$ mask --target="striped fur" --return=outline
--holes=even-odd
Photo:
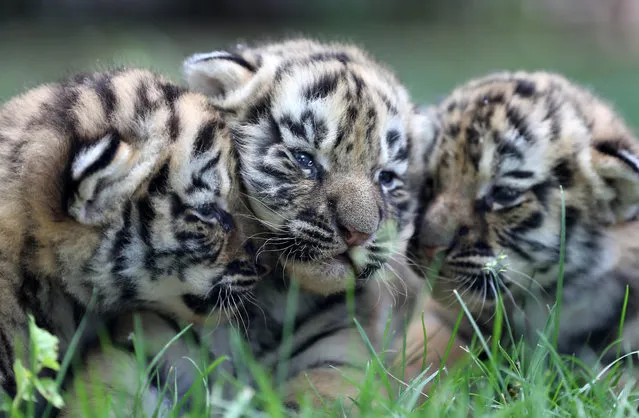
[[[252,260],[244,248],[243,230],[231,217],[238,199],[231,139],[224,121],[201,94],[190,93],[145,70],[125,69],[77,77],[64,83],[43,85],[9,101],[0,109],[0,234],[0,285],[2,289],[0,308],[0,380],[6,393],[14,396],[16,388],[12,368],[15,352],[26,352],[27,339],[13,337],[25,335],[28,313],[34,316],[38,325],[59,336],[63,353],[95,291],[96,300],[94,313],[102,319],[131,309],[150,308],[190,321],[216,320],[215,307],[231,312],[258,280]]]
[[[390,73],[354,47],[297,40],[250,49],[194,55],[183,64],[190,87],[211,94],[213,103],[227,116],[237,146],[242,180],[252,209],[259,221],[261,234],[255,237],[260,256],[273,266],[280,260],[285,273],[299,281],[303,287],[315,293],[328,294],[343,291],[350,276],[362,281],[374,275],[395,251],[401,252],[412,231],[410,206],[411,200],[404,181],[410,145],[408,125],[413,108],[404,89]],[[389,223],[398,233],[392,234],[378,233]]]
[[[283,364],[286,371],[278,382],[290,407],[296,407],[299,396],[314,396],[316,389],[325,401],[357,397],[357,390],[341,373],[358,381],[367,360],[368,350],[353,323],[353,312],[367,331],[374,346],[379,347],[387,313],[394,308],[392,296],[379,281],[399,287],[391,281],[402,266],[401,258],[412,232],[413,200],[405,185],[414,116],[406,91],[389,72],[353,46],[298,40],[237,51],[196,54],[183,64],[190,87],[210,95],[212,103],[224,114],[233,134],[245,196],[254,221],[245,225],[256,245],[258,261],[269,268],[271,274],[256,286],[256,306],[246,306],[248,321],[242,330],[252,356],[275,377]],[[219,326],[201,344],[211,343],[211,355],[231,357],[221,368],[250,386],[255,384],[243,358],[228,344],[235,327]],[[289,300],[295,300],[290,354],[282,356],[287,317]],[[345,290],[355,284],[355,312],[349,311]],[[196,376],[194,368],[186,365],[177,374]],[[225,386],[225,396],[234,397],[237,388],[232,385]],[[298,297],[288,297],[294,282],[300,285]],[[156,402],[155,392],[150,390],[143,404]],[[171,406],[172,399],[161,400]],[[121,391],[133,395],[129,388]]]
[[[367,357],[367,352],[347,310],[344,291],[354,279],[358,290],[356,316],[367,330],[374,345],[380,346],[382,318],[392,307],[392,295],[379,289],[379,280],[391,282],[396,271],[388,266],[394,256],[401,259],[412,231],[413,199],[406,186],[408,159],[412,144],[414,109],[406,91],[391,73],[356,47],[299,39],[253,48],[193,55],[184,64],[187,81],[191,87],[211,95],[213,103],[227,115],[237,149],[242,181],[256,221],[254,236],[260,262],[271,267],[273,279],[264,281],[256,293],[260,307],[254,311],[248,329],[248,340],[252,352],[263,366],[277,370],[282,348],[281,333],[285,326],[287,298],[291,279],[300,284],[301,292],[297,299],[291,357],[283,359],[288,365],[284,389],[292,406],[299,395],[313,395],[309,380],[327,401],[356,396],[356,391],[333,366],[338,366],[356,380]]]
[[[614,359],[617,347],[605,348],[617,337],[626,286],[630,287],[630,304],[627,315],[632,325],[636,320],[637,246],[629,237],[639,232],[639,225],[634,221],[639,207],[639,146],[636,139],[609,104],[557,74],[516,72],[494,74],[471,81],[455,90],[438,106],[429,110],[434,133],[425,153],[413,156],[413,165],[422,169],[413,184],[420,197],[419,220],[410,248],[425,268],[438,256],[442,261],[431,299],[426,303],[427,331],[429,337],[429,361],[442,354],[448,341],[442,334],[450,331],[460,309],[452,290],[457,290],[485,333],[491,332],[497,289],[501,291],[510,321],[516,333],[534,343],[545,324],[556,297],[561,242],[562,196],[565,202],[565,271],[558,348],[561,353],[578,355],[590,363],[601,355],[606,362]],[[624,352],[637,348],[637,328],[633,325],[624,328]],[[417,322],[409,333],[420,354],[423,346],[422,324]],[[468,341],[472,334],[469,323],[465,323],[459,338]],[[419,372],[422,359],[418,355],[412,375]]]

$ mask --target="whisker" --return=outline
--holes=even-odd
[[[243,192],[239,192],[242,193],[240,194],[248,198],[257,202],[258,203],[267,210],[276,215],[287,221],[291,221],[292,220],[283,215],[279,213],[275,210],[267,205],[256,197]],[[250,208],[245,208],[252,212]]]

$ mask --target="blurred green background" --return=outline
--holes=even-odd
[[[589,86],[615,103],[623,115],[635,126],[639,126],[639,0],[291,0],[0,0],[0,101],[42,82],[56,80],[75,72],[106,68],[116,65],[136,65],[150,67],[181,81],[180,64],[187,55],[235,45],[304,34],[326,40],[352,41],[366,48],[394,69],[419,102],[427,103],[438,99],[455,85],[471,77],[499,69],[544,69],[558,71]]]

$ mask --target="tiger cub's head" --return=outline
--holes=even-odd
[[[409,117],[413,110],[406,91],[390,72],[376,63],[355,47],[336,44],[323,44],[307,40],[296,40],[254,48],[244,48],[193,55],[183,65],[190,86],[211,96],[213,102],[227,115],[238,150],[241,175],[250,206],[264,229],[256,236],[259,253],[281,263],[287,274],[297,280],[308,290],[325,294],[343,290],[349,278],[364,280],[378,272],[395,252],[401,252],[412,232],[410,196],[404,186],[410,145]]]
[[[437,106],[429,109],[435,127],[433,138],[422,155],[414,155],[415,165],[423,168],[415,183],[419,185],[419,216],[411,247],[423,265],[429,265],[437,259],[441,261],[436,289],[457,290],[471,307],[483,306],[495,298],[498,288],[517,295],[530,289],[552,292],[559,276],[562,215],[562,194],[565,207],[565,281],[601,273],[615,261],[605,237],[607,225],[633,219],[639,208],[639,149],[635,139],[611,107],[584,89],[555,74],[515,72],[494,74],[471,81],[455,90]]]
[[[250,248],[245,247],[246,241],[239,213],[239,189],[230,133],[225,122],[204,95],[187,91],[148,71],[129,69],[80,77],[65,84],[48,86],[7,106],[7,111],[23,109],[30,103],[37,113],[27,120],[38,120],[25,126],[25,138],[54,138],[25,144],[25,190],[29,190],[28,199],[38,226],[32,232],[36,245],[25,242],[36,261],[30,264],[35,273],[59,276],[69,291],[81,302],[88,302],[93,292],[97,292],[97,308],[104,312],[118,312],[143,306],[163,309],[184,319],[199,321],[210,319],[212,312],[233,311],[246,297],[258,278]]]

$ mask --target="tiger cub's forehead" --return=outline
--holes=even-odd
[[[503,73],[472,81],[456,89],[439,107],[442,124],[440,158],[445,160],[444,167],[467,166],[482,183],[498,178],[520,182],[535,181],[547,176],[550,172],[559,170],[587,146],[591,135],[583,116],[574,102],[575,97],[566,80],[554,74],[540,73]]]
[[[350,61],[338,55],[333,57],[315,56],[283,63],[276,85],[271,92],[272,105],[271,112],[280,129],[282,140],[290,147],[313,151],[323,158],[322,164],[331,168],[355,163],[367,167],[374,165],[385,166],[396,165],[396,171],[403,172],[406,168],[405,155],[407,151],[407,141],[405,125],[411,108],[410,103],[402,87],[389,75],[371,65]]]
[[[228,205],[227,201],[234,185],[233,175],[235,162],[231,155],[232,150],[231,137],[225,120],[210,104],[206,97],[198,93],[184,92],[173,105],[173,111],[180,129],[178,137],[174,144],[167,150],[170,158],[170,177],[174,186],[181,188],[186,187],[186,193],[196,200],[198,198],[209,199],[211,192],[215,195],[219,205],[225,209]]]

